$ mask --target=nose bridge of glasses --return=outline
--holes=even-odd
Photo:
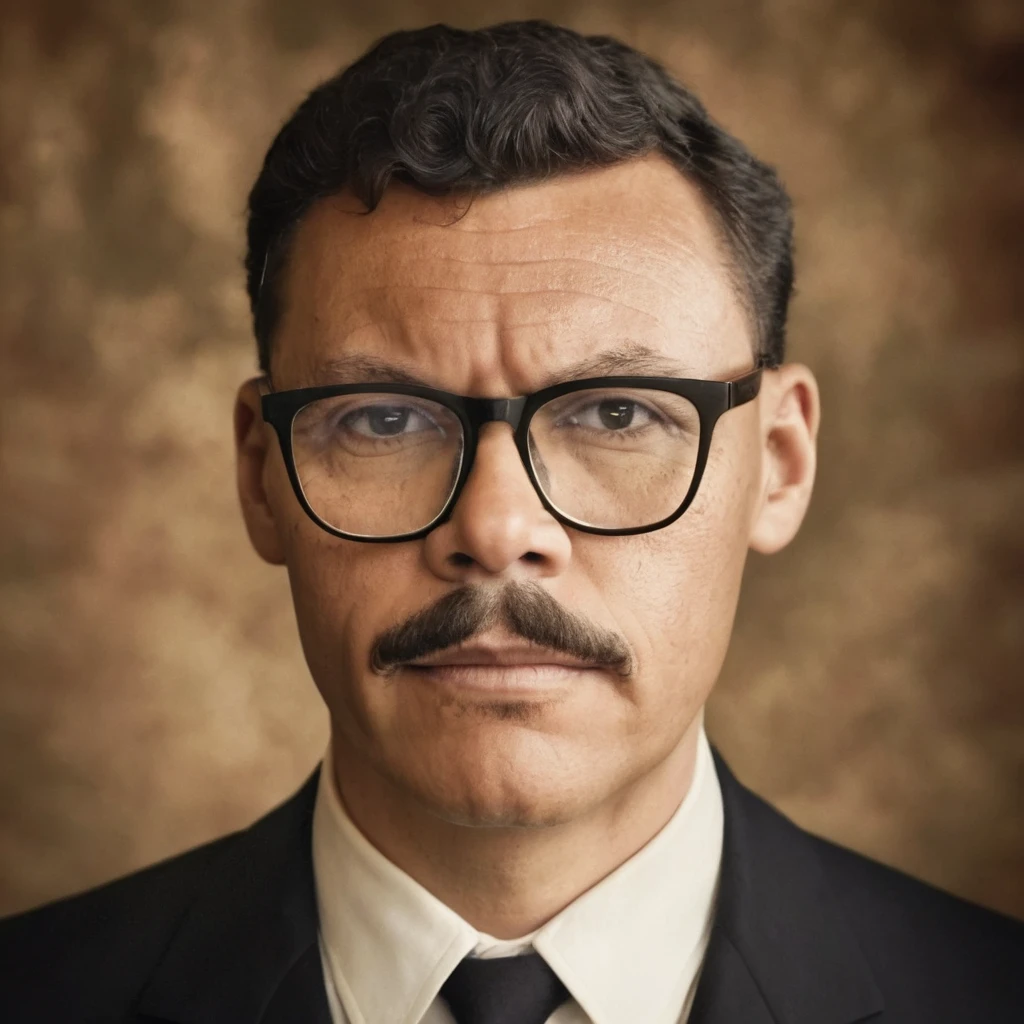
[[[492,431],[482,429],[491,424],[507,423],[510,427],[512,436],[517,432],[522,421],[528,398],[524,396],[511,398],[471,398],[467,404],[467,412],[479,439]],[[472,445],[474,451],[471,453],[469,471],[476,462],[476,445]]]
[[[473,399],[469,407],[470,418],[478,429],[485,424],[493,422],[504,422],[509,423],[514,433],[518,430],[527,401],[527,397],[516,397],[512,398],[479,398]]]

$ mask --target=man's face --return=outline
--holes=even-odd
[[[762,500],[764,441],[759,399],[720,418],[702,484],[691,508],[670,527],[637,536],[597,536],[563,526],[545,511],[524,470],[507,423],[484,426],[474,467],[450,519],[418,541],[367,544],[333,537],[305,516],[292,492],[279,448],[268,427],[262,481],[275,540],[259,544],[265,557],[287,563],[304,652],[331,716],[334,745],[349,771],[374,772],[433,814],[457,823],[538,825],[569,821],[595,810],[669,758],[689,738],[726,654],[751,530]],[[394,184],[371,216],[346,195],[317,202],[298,229],[281,289],[284,311],[275,337],[272,376],[275,391],[339,381],[336,362],[357,354],[390,363],[441,389],[469,396],[502,397],[529,394],[575,363],[630,344],[649,348],[667,366],[657,374],[727,380],[751,369],[755,344],[709,215],[697,190],[657,157],[475,199],[461,220],[452,204]],[[379,638],[463,587],[496,598],[519,583],[533,584],[594,635],[614,639],[629,654],[628,674],[606,667],[569,670],[542,689],[498,697],[446,684],[409,667],[384,676],[371,668],[371,651]],[[524,644],[501,616],[484,624],[472,641]]]

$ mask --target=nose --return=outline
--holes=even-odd
[[[474,463],[449,520],[437,527],[424,538],[426,560],[434,574],[452,582],[479,582],[497,577],[540,578],[557,575],[566,569],[571,555],[571,540],[565,528],[545,509],[528,476],[514,441],[511,425],[495,421],[481,427]]]

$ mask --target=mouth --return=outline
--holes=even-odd
[[[602,668],[599,664],[572,655],[567,652],[520,640],[499,631],[482,635],[467,643],[456,645],[406,663],[402,666],[418,681],[437,687],[454,688],[465,694],[475,693],[493,698],[500,695],[520,699],[531,694],[550,696],[577,686]]]
[[[585,666],[535,662],[526,664],[437,664],[427,665],[407,664],[403,667],[427,683],[455,687],[461,690],[478,692],[490,695],[509,694],[521,697],[532,692],[562,690],[579,683],[596,669]]]

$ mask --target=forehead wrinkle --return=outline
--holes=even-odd
[[[570,237],[563,234],[532,239],[528,245],[509,246],[504,236],[496,237],[491,245],[462,245],[445,235],[415,240],[399,257],[387,253],[383,261],[392,267],[419,261],[501,270],[529,269],[537,264],[545,268],[552,264],[581,265],[616,275],[631,276],[638,272],[645,277],[649,276],[649,268],[656,267],[674,275],[682,268],[717,266],[719,261],[710,259],[697,241],[675,239],[664,245],[650,235],[619,237],[595,227]],[[416,250],[422,242],[424,255]]]
[[[598,304],[608,304],[640,315],[657,319],[649,310],[634,306],[617,299],[593,294],[589,292],[554,288],[542,290],[506,291],[497,294],[483,290],[468,290],[456,287],[434,286],[402,286],[384,285],[364,288],[349,295],[384,293],[390,296],[396,292],[423,293],[453,293],[458,295],[491,296],[500,299],[508,298],[539,297],[550,298],[564,296],[583,298]],[[442,319],[452,322],[475,322],[470,320],[454,316]],[[416,313],[424,318],[437,319],[434,314]],[[496,319],[494,316],[476,322]]]
[[[680,355],[711,351],[720,335],[683,309],[677,317],[667,319],[611,299],[602,299],[568,305],[551,301],[556,292],[525,293],[525,301],[509,301],[510,295],[495,296],[496,306],[474,316],[475,302],[464,305],[462,315],[447,308],[426,310],[420,301],[424,295],[416,288],[394,291],[386,288],[366,289],[371,301],[347,312],[343,318],[321,317],[315,349],[327,354],[360,344],[360,335],[373,340],[375,348],[408,355],[416,365],[434,366],[453,354],[472,354],[493,364],[522,365],[528,371],[515,375],[532,380],[539,346],[550,364],[562,361],[565,353],[628,337],[669,342]],[[411,309],[401,300],[412,297]],[[450,328],[449,337],[438,332]]]
[[[737,304],[729,279],[695,257],[672,265],[671,274],[646,272],[642,267],[622,267],[604,260],[558,256],[538,259],[501,261],[482,265],[474,260],[440,256],[367,266],[355,274],[341,274],[330,283],[336,286],[335,297],[353,305],[363,302],[376,306],[387,293],[404,296],[420,293],[442,303],[446,296],[494,295],[496,300],[523,299],[554,300],[574,305],[611,304],[636,315],[661,319],[683,315],[689,319],[702,318],[710,324],[727,318]],[[466,267],[468,274],[453,273],[452,268]],[[667,267],[663,261],[657,270]]]
[[[333,334],[334,340],[340,345],[346,344],[354,339],[358,334],[378,327],[383,328],[390,324],[407,326],[406,319],[398,317],[368,319],[358,322],[346,324],[344,333]],[[578,323],[580,318],[576,310],[576,315],[564,314],[538,320],[516,320],[502,324],[502,331],[511,332],[530,329],[543,329]],[[425,317],[424,319],[432,323],[452,324],[473,326],[480,324],[495,324],[491,318],[481,318]],[[608,323],[608,318],[604,317],[598,322],[604,324]]]
[[[410,266],[435,270],[441,265],[472,267],[480,272],[525,269],[537,264],[544,268],[556,263],[579,263],[619,277],[636,275],[670,288],[679,287],[679,271],[728,269],[716,239],[701,217],[688,217],[685,210],[673,209],[671,217],[664,218],[664,227],[658,218],[645,218],[642,230],[633,224],[623,225],[611,214],[582,226],[550,232],[551,218],[529,228],[534,234],[526,239],[509,239],[510,229],[482,228],[466,239],[463,225],[441,225],[397,219],[394,212],[376,225],[361,224],[358,231],[338,230],[327,213],[314,230],[337,253],[336,264],[351,263],[355,272],[378,278],[385,273],[393,274]],[[361,250],[356,260],[346,259],[354,249]],[[652,271],[666,272],[663,281]],[[384,208],[380,206],[373,216],[378,217]]]
[[[372,217],[353,217],[362,205],[343,192],[319,201],[300,226],[323,238],[325,234],[365,249],[362,264],[379,252],[388,261],[405,246],[425,244],[427,248],[471,248],[475,261],[503,259],[509,247],[525,251],[553,244],[577,243],[589,259],[596,242],[634,254],[641,248],[650,256],[660,249],[670,251],[669,265],[674,265],[681,255],[689,255],[702,265],[729,266],[728,254],[722,252],[714,217],[696,186],[659,155],[578,174],[560,175],[548,181],[475,196],[460,218],[450,217],[462,207],[461,197],[428,197],[398,181],[388,188]]]
[[[483,359],[491,365],[491,372],[483,375],[495,381],[504,375],[496,367],[503,364],[514,379],[534,380],[537,366],[562,363],[567,351],[592,350],[595,343],[641,337],[648,341],[661,337],[691,363],[695,351],[711,353],[719,336],[684,310],[669,322],[647,311],[605,298],[571,305],[551,303],[555,292],[525,293],[527,301],[509,302],[510,296],[490,296],[497,302],[482,315],[473,315],[467,307],[461,315],[449,309],[426,311],[418,301],[424,294],[414,287],[396,291],[386,288],[365,289],[371,301],[347,312],[343,318],[321,315],[303,378],[316,377],[317,352],[325,355],[359,344],[360,336],[376,337],[374,347],[397,354],[406,353],[414,365],[434,369],[453,353],[474,355],[473,363]],[[654,330],[639,330],[638,320],[649,323]],[[431,372],[436,387],[447,384]],[[408,297],[413,297],[412,310],[404,308]],[[451,328],[449,338],[438,333]],[[698,366],[709,359],[696,358]],[[484,328],[467,337],[475,328]]]
[[[581,234],[582,246],[566,251],[561,238],[543,240],[530,246],[525,254],[519,257],[506,253],[507,246],[498,245],[498,252],[482,251],[476,246],[465,256],[451,252],[451,236],[442,236],[436,248],[427,241],[417,239],[413,242],[424,245],[422,254],[404,247],[407,254],[395,256],[392,245],[380,243],[379,250],[361,254],[354,272],[342,276],[371,277],[375,282],[390,276],[398,283],[409,272],[419,278],[426,274],[426,282],[451,280],[451,268],[465,268],[470,272],[465,276],[486,282],[484,286],[500,290],[505,281],[519,277],[544,282],[552,277],[552,269],[565,268],[569,281],[583,277],[596,285],[620,289],[626,281],[635,282],[648,289],[653,286],[673,293],[695,276],[705,282],[717,270],[726,270],[715,252],[710,260],[697,244],[674,240],[670,252],[660,252],[648,239],[611,239],[592,230]]]
[[[706,266],[695,264],[682,280],[677,267],[673,280],[656,278],[640,270],[624,268],[600,261],[558,257],[537,260],[503,261],[482,266],[472,261],[438,257],[420,262],[408,261],[405,266],[391,264],[374,277],[379,283],[382,273],[391,278],[383,283],[363,284],[343,274],[345,284],[338,290],[337,299],[358,302],[362,297],[385,292],[430,292],[474,295],[489,294],[504,297],[542,295],[614,302],[638,313],[651,315],[653,309],[669,307],[679,302],[681,294],[698,290],[724,307],[732,301],[731,289],[723,288]],[[452,282],[453,274],[446,268],[452,264],[475,267],[471,279]],[[574,272],[568,274],[546,273],[553,266],[571,266]],[[407,277],[395,271],[414,270]],[[517,273],[522,268],[536,273]]]
[[[411,226],[393,214],[371,233],[369,224],[360,223],[354,240],[351,231],[332,231],[331,216],[322,217],[313,230],[314,247],[322,252],[314,260],[314,290],[331,306],[339,300],[376,305],[386,291],[431,294],[437,297],[491,294],[519,298],[532,293],[569,301],[611,299],[636,314],[676,314],[681,307],[710,321],[729,316],[725,309],[735,298],[729,274],[715,273],[721,267],[716,246],[710,254],[702,252],[711,240],[702,236],[699,226],[693,238],[680,238],[677,222],[671,235],[645,224],[640,238],[612,220],[614,240],[595,230],[593,225],[572,235],[580,244],[551,256],[540,249],[566,249],[564,232],[553,238],[536,235],[509,257],[507,231],[477,231],[478,236],[489,235],[491,243],[482,249],[476,240],[464,247],[448,226],[428,224]],[[547,228],[552,218],[547,216],[541,226]]]
[[[663,301],[638,306],[620,292],[609,295],[594,294],[591,290],[549,287],[529,290],[509,289],[499,292],[441,284],[367,284],[325,296],[325,315],[317,316],[317,334],[328,333],[336,342],[375,323],[390,323],[394,325],[438,323],[462,324],[493,323],[498,330],[529,324],[596,323],[605,324],[618,320],[635,328],[638,319],[648,322],[655,329],[670,328],[673,334],[685,324],[700,330],[701,303],[686,303],[675,310]],[[710,319],[716,323],[722,320],[725,309],[715,312]]]

